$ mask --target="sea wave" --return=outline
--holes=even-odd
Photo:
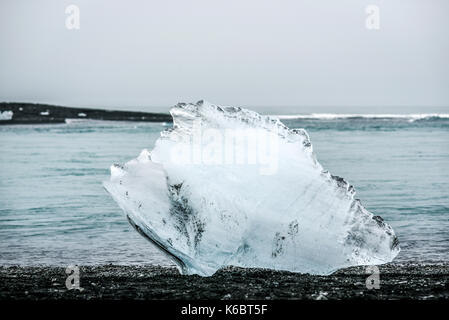
[[[308,120],[342,120],[349,119],[347,120],[355,119],[378,120],[406,120],[411,122],[419,120],[434,120],[449,119],[449,114],[427,113],[429,114],[348,114],[326,113],[314,113],[310,114],[305,114],[283,115],[272,115],[280,119],[291,120],[299,119]]]

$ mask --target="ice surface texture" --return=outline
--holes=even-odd
[[[126,214],[131,224],[144,236],[174,260],[183,274],[211,275],[220,268],[228,265],[266,268],[325,275],[347,266],[380,264],[392,261],[400,251],[397,239],[392,228],[379,217],[368,212],[355,197],[355,189],[344,180],[325,171],[315,158],[309,138],[305,130],[287,128],[277,119],[240,108],[222,107],[200,101],[195,104],[179,104],[172,108],[173,127],[163,132],[152,151],[143,150],[139,157],[122,165],[112,165],[110,181],[103,183],[106,189]],[[199,122],[203,133],[211,129],[215,138],[218,133],[245,132],[261,138],[261,133],[267,133],[269,152],[276,163],[261,169],[261,161],[224,161],[227,149],[222,148],[223,139],[207,139],[203,142],[195,136],[195,127]],[[245,143],[234,143],[234,156],[247,149],[261,147],[252,145],[250,139]],[[215,150],[219,157],[201,161],[201,150]]]

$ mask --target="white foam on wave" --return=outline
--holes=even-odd
[[[287,119],[322,120],[352,119],[360,118],[367,119],[401,119],[413,121],[425,119],[438,118],[445,119],[449,119],[449,114],[430,113],[420,114],[354,114],[322,113],[314,113],[310,114],[305,114],[283,115],[272,115],[275,117],[282,119]]]
[[[70,124],[85,123],[97,123],[101,124],[103,122],[102,120],[86,119],[80,118],[82,119],[76,118],[66,118],[65,121],[66,124]]]

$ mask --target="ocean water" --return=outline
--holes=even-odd
[[[0,265],[34,265],[105,264],[151,264],[168,265],[172,264],[147,241],[131,228],[120,209],[102,187],[102,181],[109,179],[109,166],[114,163],[123,163],[135,157],[145,148],[151,149],[160,132],[172,124],[90,121],[76,121],[65,124],[51,125],[0,125]],[[323,167],[335,175],[341,176],[354,185],[362,204],[374,214],[382,216],[396,231],[402,250],[395,261],[449,261],[449,118],[442,116],[429,116],[403,115],[399,117],[347,115],[343,117],[325,116],[296,117],[291,114],[282,120],[289,128],[307,128],[317,157]]]

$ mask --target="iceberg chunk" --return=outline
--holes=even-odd
[[[379,217],[369,213],[355,197],[355,189],[343,179],[324,170],[315,157],[309,137],[305,130],[288,128],[275,118],[260,115],[252,111],[234,107],[221,107],[201,101],[195,104],[179,104],[172,108],[173,127],[163,131],[152,152],[145,150],[138,157],[122,166],[112,165],[110,180],[103,183],[106,189],[126,214],[131,224],[144,236],[173,259],[183,274],[196,274],[208,276],[224,266],[257,267],[324,275],[347,266],[380,264],[392,261],[400,251],[398,241],[392,228]]]
[[[0,120],[12,120],[13,116],[13,111],[7,110],[5,111],[0,111]]]

